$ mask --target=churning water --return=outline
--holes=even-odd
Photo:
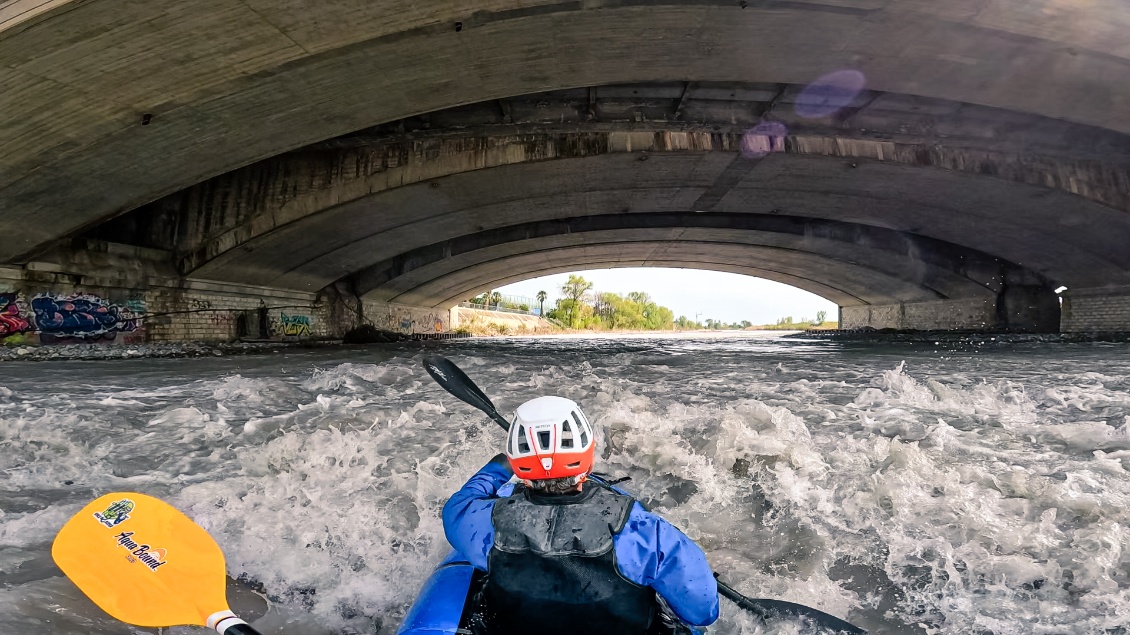
[[[393,632],[420,585],[447,550],[438,513],[448,495],[502,446],[503,433],[484,416],[441,391],[419,367],[422,355],[439,350],[461,365],[506,414],[525,399],[552,393],[578,400],[600,429],[601,470],[625,477],[638,496],[701,543],[717,571],[746,595],[797,601],[849,619],[877,633],[1124,633],[1130,631],[1130,349],[1123,345],[1039,344],[953,347],[867,346],[789,340],[766,334],[724,337],[472,340],[420,347],[324,351],[222,359],[4,364],[0,370],[0,631],[7,635],[152,632],[119,624],[96,609],[50,563],[49,544],[62,524],[95,496],[121,489],[164,497],[203,526],[222,544],[231,574],[261,583],[272,607],[255,625],[268,634]],[[789,619],[760,625],[723,600],[723,617],[712,633],[800,633],[805,626]]]

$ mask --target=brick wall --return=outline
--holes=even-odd
[[[313,294],[276,289],[179,280],[174,287],[155,283],[149,279],[136,286],[121,286],[87,275],[76,285],[75,275],[32,268],[0,267],[0,344],[59,344],[82,343],[124,344],[173,341],[229,341],[238,338],[284,339],[340,336],[340,327],[329,318],[329,302]]]
[[[149,315],[144,321],[150,341],[230,341],[238,338],[261,339],[304,339],[340,335],[327,318],[326,303],[312,294],[275,289],[206,283],[189,283],[188,288],[153,288],[147,291]]]
[[[1117,287],[1114,288],[1069,290],[1064,294],[1061,315],[1061,331],[1066,333],[1071,332],[1130,332],[1130,288]]]
[[[956,330],[993,328],[997,323],[995,300],[989,299],[958,299],[926,302],[883,305],[846,306],[841,308],[841,328],[848,329],[869,327],[879,329]]]

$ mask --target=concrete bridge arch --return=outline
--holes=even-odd
[[[315,5],[217,0],[139,8],[113,0],[82,2],[13,1],[0,6],[0,70],[9,125],[0,130],[1,261],[25,287],[47,270],[55,286],[77,277],[100,284],[273,289],[298,296],[351,287],[367,300],[399,299],[427,309],[447,304],[508,249],[509,267],[534,267],[538,252],[583,262],[640,262],[741,268],[807,284],[862,316],[922,306],[984,306],[980,325],[1048,328],[1056,287],[1068,287],[1065,329],[1118,329],[1130,308],[1127,213],[1130,209],[1130,51],[1123,36],[1130,10],[1114,1],[1078,5],[1060,0],[950,3],[907,0],[622,3],[367,3],[343,0]],[[632,216],[623,226],[483,245],[476,263],[457,270],[436,260],[417,268],[405,266],[437,246],[550,223]],[[845,68],[861,72],[867,86],[825,117],[800,118],[795,105],[806,86],[828,71]],[[94,258],[74,251],[123,253],[114,267],[144,253],[143,278],[78,271]],[[807,228],[804,240],[770,226],[783,219]],[[446,284],[425,271],[461,271],[467,283]],[[696,227],[693,216],[724,219],[733,226]],[[365,286],[397,270],[399,279]],[[702,250],[729,254],[709,261]]]

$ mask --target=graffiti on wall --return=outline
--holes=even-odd
[[[289,337],[309,336],[312,335],[312,320],[309,316],[301,315],[289,315],[285,313],[281,313],[275,329],[276,334]]]
[[[145,311],[144,298],[130,298],[125,307],[93,294],[64,294],[42,293],[35,296],[28,302],[20,293],[0,293],[0,342],[9,344],[20,343],[89,343],[115,340],[119,334],[131,334],[127,339],[131,342],[142,339],[140,320]]]
[[[58,295],[54,294],[41,294],[32,299],[31,304],[36,329],[39,334],[41,342],[114,340],[118,333],[130,333],[139,329],[139,315],[129,308],[124,308],[96,295],[84,294]]]
[[[0,339],[25,333],[31,330],[31,323],[23,317],[17,294],[13,293],[2,293],[0,297]]]
[[[430,311],[395,305],[373,303],[366,311],[366,320],[378,328],[401,332],[406,334],[427,333],[443,333],[447,328],[449,316],[446,312]]]

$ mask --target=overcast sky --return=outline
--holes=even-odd
[[[729,323],[748,320],[756,324],[775,323],[781,317],[792,316],[796,322],[803,318],[814,318],[818,310],[827,311],[827,320],[837,319],[837,305],[811,293],[776,282],[735,274],[701,270],[665,268],[623,268],[580,271],[576,273],[595,283],[594,291],[624,294],[633,291],[645,291],[660,305],[668,307],[678,316],[684,315],[693,321],[697,312],[699,321],[711,318]],[[534,297],[540,289],[548,293],[547,310],[561,294],[561,287],[570,274],[565,273],[537,278],[495,289],[503,294]]]

